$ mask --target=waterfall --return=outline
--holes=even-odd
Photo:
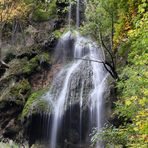
[[[95,62],[91,62],[93,70],[93,81],[92,79],[94,87],[94,88],[91,94],[91,114],[94,119],[95,117],[96,116],[96,123],[98,128],[102,127],[101,126],[101,116],[102,102],[104,87],[104,81],[106,77],[106,72],[104,72],[103,67],[103,65]],[[103,55],[101,53],[101,49],[99,53],[99,51],[96,45],[96,44],[93,43],[93,45],[90,45],[90,51],[91,59],[100,60],[102,60]],[[97,114],[97,117],[96,115],[94,114]]]
[[[77,0],[77,4],[76,13],[76,25],[79,29],[80,21],[80,0]]]
[[[69,29],[70,31],[71,23],[71,19],[72,11],[72,7],[71,0],[69,2],[69,12],[68,17]]]
[[[71,50],[73,57],[71,61],[62,68],[55,78],[53,82],[52,87],[49,91],[47,96],[51,98],[45,98],[51,101],[53,105],[52,117],[53,115],[52,122],[50,144],[50,148],[57,148],[57,139],[59,135],[59,130],[61,126],[63,119],[65,113],[68,108],[73,105],[77,102],[79,102],[79,106],[80,110],[79,115],[79,138],[80,144],[82,141],[82,127],[84,123],[82,118],[83,116],[83,106],[87,106],[90,111],[90,121],[91,128],[96,126],[99,130],[102,126],[101,120],[102,110],[103,97],[106,87],[107,72],[104,70],[103,64],[91,61],[77,60],[81,58],[96,60],[102,60],[103,56],[102,50],[94,43],[91,39],[83,37],[78,33],[73,33],[69,31],[61,37],[57,46],[63,45],[64,51],[69,50],[69,46],[65,46],[65,43],[69,43],[67,42],[72,39],[70,37],[74,38],[73,47]],[[60,56],[65,56],[64,54]]]
[[[53,81],[52,86],[48,92],[48,95],[45,95],[45,99],[52,103],[53,108],[51,114],[52,116],[50,124],[51,124],[51,132],[49,142],[49,148],[57,148],[59,143],[59,139],[63,139],[62,144],[67,142],[67,136],[68,138],[67,132],[65,135],[61,135],[61,131],[64,123],[68,120],[70,125],[65,124],[67,126],[65,130],[69,133],[70,129],[74,123],[71,121],[73,117],[72,110],[75,110],[75,114],[77,114],[77,103],[79,109],[77,118],[75,122],[78,120],[77,131],[79,139],[77,142],[79,144],[87,142],[85,140],[90,136],[87,131],[84,137],[84,133],[83,126],[88,123],[85,123],[84,119],[88,119],[89,125],[88,129],[84,130],[88,131],[94,127],[95,127],[99,130],[102,126],[103,108],[104,96],[107,86],[107,80],[108,74],[104,67],[102,63],[98,63],[93,61],[94,60],[102,61],[104,58],[104,54],[100,47],[96,46],[98,45],[90,39],[82,36],[76,31],[68,31],[67,33],[63,34],[56,47],[55,52],[55,56],[57,61],[61,63],[66,61],[66,63],[61,69],[55,77]],[[78,28],[80,24],[80,18],[79,14],[80,10],[80,0],[77,0],[76,19],[77,17],[76,24]],[[69,15],[69,26],[70,28],[71,12],[71,3],[68,10],[70,10]],[[96,148],[100,147],[99,142],[96,146]],[[69,120],[66,119],[68,118],[67,114],[70,114]],[[89,114],[86,113],[88,109]],[[69,59],[68,61],[65,59]]]
[[[82,111],[83,99],[83,94],[84,86],[84,82],[83,80],[82,84],[80,92],[81,92],[80,95],[80,142],[81,144],[82,134],[82,117],[83,109]]]
[[[72,73],[73,73],[75,69],[79,66],[80,62],[81,61],[73,63],[73,65],[68,69],[66,77],[64,82],[63,87],[57,99],[57,100],[54,105],[55,105],[54,111],[54,115],[52,131],[51,138],[51,148],[55,148],[56,144],[56,140],[58,127],[58,123],[59,125],[62,117],[62,116],[64,108],[64,105],[67,99],[68,88]]]

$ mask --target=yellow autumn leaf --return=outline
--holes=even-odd
[[[136,127],[132,128],[135,130],[133,131],[138,131],[140,129]]]
[[[127,100],[126,102],[125,100],[125,104],[128,106],[132,104],[131,100]]]
[[[148,102],[148,100],[145,98],[141,99],[140,98],[139,103],[140,105],[145,106]]]

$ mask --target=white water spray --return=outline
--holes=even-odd
[[[82,60],[74,60],[67,70],[63,70],[61,71],[66,71],[65,77],[62,85],[62,89],[60,89],[58,95],[54,95],[57,97],[53,98],[52,102],[54,102],[53,119],[52,123],[51,140],[50,148],[56,148],[57,142],[58,130],[60,126],[63,116],[68,104],[72,105],[71,100],[68,100],[71,89],[70,88],[73,79],[75,79],[74,77],[78,70],[83,76],[83,71],[79,71],[81,70],[82,63],[84,68],[86,63]],[[90,94],[89,91],[87,95],[89,99],[90,97],[89,103],[90,101],[89,107],[91,111],[91,121],[89,122],[95,123],[95,125],[99,130],[101,127],[101,114],[102,110],[103,94],[105,90],[105,82],[107,78],[107,74],[102,64],[91,61],[90,64],[90,70],[92,70],[92,84],[93,86]],[[88,39],[79,35],[77,35],[75,39],[74,48],[74,58],[86,58],[91,59],[92,57],[96,60],[101,60],[103,55],[101,49],[97,47],[95,43]],[[85,86],[84,85],[84,81],[82,80],[81,84],[81,88],[79,89],[80,95],[78,99],[79,99],[80,113],[79,117],[80,117],[79,129],[80,131],[80,143],[82,139],[82,124],[83,108],[82,110],[83,104],[83,98]],[[63,39],[59,40],[64,42],[70,38],[67,37],[71,34],[69,32],[62,36]],[[59,74],[60,75],[56,75],[58,80],[61,76],[61,74]],[[90,72],[89,70],[85,72]],[[84,76],[84,79],[86,82],[85,78]]]
[[[76,25],[78,29],[80,25],[80,0],[77,0],[77,4],[76,13]]]
[[[55,52],[60,52],[59,56],[64,56],[65,58],[66,52],[66,51],[70,51],[73,55],[73,59],[68,66],[64,67],[63,68],[56,77],[57,80],[61,80],[60,81],[59,85],[57,82],[55,85],[55,89],[53,89],[57,91],[52,94],[49,90],[50,101],[53,104],[54,108],[52,113],[53,115],[51,135],[50,142],[50,148],[56,148],[58,143],[57,138],[59,135],[59,129],[61,125],[62,119],[63,121],[63,116],[68,107],[69,107],[68,104],[73,105],[74,96],[69,96],[74,92],[70,92],[74,89],[71,88],[74,80],[77,79],[75,80],[79,81],[74,83],[79,83],[82,85],[81,86],[78,93],[74,94],[77,100],[79,100],[79,106],[80,110],[79,119],[80,144],[82,141],[82,133],[83,119],[82,121],[83,113],[83,106],[84,102],[88,101],[88,108],[90,108],[90,125],[95,126],[99,129],[98,130],[102,127],[102,112],[103,108],[102,108],[104,96],[104,93],[106,89],[106,82],[108,75],[105,69],[104,68],[102,63],[98,63],[90,60],[96,60],[101,61],[104,59],[104,54],[102,50],[97,45],[97,44],[90,39],[83,37],[78,33],[76,32],[74,37],[73,33],[69,31],[61,37],[57,46],[59,47],[57,51]],[[76,17],[76,24],[78,28],[80,24],[80,0],[77,0]],[[88,81],[92,83],[92,87],[87,90],[87,94],[86,95],[84,89],[85,91],[86,84],[84,84],[84,80],[88,85]],[[66,45],[72,37],[74,41],[73,45],[74,49]],[[70,10],[69,15],[69,28],[71,25],[71,5],[70,3],[69,10]],[[92,73],[92,76],[88,78],[89,77],[85,78],[86,74],[90,74],[88,73]],[[77,60],[80,59],[81,59],[85,58],[89,60],[89,62],[81,60]],[[65,49],[64,50],[63,54],[59,49],[64,48],[61,50]],[[82,66],[86,70],[82,71],[81,71]],[[97,144],[96,148],[99,148],[100,146],[101,145]],[[84,67],[89,67],[88,70]],[[77,72],[78,74],[76,78],[76,76]],[[88,100],[85,98],[89,98]]]
[[[69,29],[69,31],[71,27],[71,23],[72,11],[72,5],[71,0],[69,2],[69,12],[68,17]]]
[[[77,67],[78,67],[81,62],[80,60],[79,62],[75,62],[69,69],[67,72],[67,74],[64,82],[62,91],[60,93],[59,97],[57,98],[57,102],[55,104],[54,112],[53,116],[54,114],[53,124],[52,122],[53,128],[52,126],[51,142],[51,148],[56,148],[56,147],[57,131],[62,117],[64,109],[65,102],[67,101],[67,97],[68,97],[67,95],[69,88],[68,89],[69,83],[71,79],[72,74]]]

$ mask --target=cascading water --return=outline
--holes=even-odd
[[[77,4],[76,13],[76,25],[79,29],[80,21],[80,0],[77,0]]]
[[[70,63],[63,67],[59,73],[55,78],[52,89],[49,92],[50,100],[52,100],[54,108],[52,113],[53,115],[51,135],[50,144],[50,148],[56,148],[57,143],[57,139],[59,132],[58,132],[62,122],[63,118],[63,116],[68,107],[74,104],[74,102],[79,102],[80,113],[79,114],[79,130],[80,142],[81,144],[82,136],[82,125],[83,119],[82,121],[83,111],[83,105],[87,106],[90,110],[90,123],[91,127],[94,127],[101,128],[101,117],[103,97],[103,94],[106,88],[105,83],[107,76],[107,74],[102,64],[91,61],[76,60],[78,58],[93,59],[98,60],[102,60],[102,55],[103,55],[101,51],[94,42],[91,41],[91,40],[81,36],[77,33],[77,35],[75,35],[74,49],[71,49],[71,52],[73,52],[73,59]],[[68,41],[72,35],[73,34],[69,32],[62,36],[60,43],[61,45],[63,41],[63,45],[64,45],[66,41],[68,44]],[[66,46],[62,46],[65,47],[66,49]],[[59,48],[59,43],[58,46]]]
[[[62,126],[63,122],[68,120],[64,119],[68,110],[75,109],[74,106],[78,104],[79,112],[78,121],[78,128],[77,132],[79,133],[79,139],[77,143],[80,144],[86,142],[85,140],[88,139],[89,135],[88,132],[84,137],[83,130],[83,125],[85,124],[83,121],[83,117],[89,119],[89,128],[97,127],[99,130],[102,126],[103,102],[104,97],[104,93],[107,87],[106,82],[108,75],[102,63],[94,62],[93,60],[103,61],[104,57],[104,54],[101,49],[97,44],[90,39],[82,36],[77,32],[73,32],[69,31],[63,35],[59,41],[56,48],[56,57],[60,62],[70,57],[69,61],[67,63],[61,70],[57,75],[54,80],[51,88],[45,98],[51,103],[52,102],[53,109],[51,115],[52,113],[52,121],[50,122],[51,126],[51,134],[49,142],[50,142],[49,148],[57,148],[58,144],[58,136],[63,136],[59,133]],[[77,20],[76,22],[78,28],[80,22],[79,14],[79,5],[80,1],[77,0]],[[89,114],[83,115],[84,110],[89,110]],[[100,144],[96,144],[96,148],[100,148]],[[69,20],[71,17],[71,12],[69,12]],[[70,118],[73,118],[73,116],[70,112]],[[63,142],[68,143],[66,138],[65,142],[63,138]],[[82,59],[88,59],[86,60],[80,60]],[[70,20],[69,21],[69,27],[70,25]],[[58,59],[62,59],[61,61]],[[71,4],[70,9],[71,11]],[[72,128],[71,126],[68,127]],[[73,147],[68,146],[71,148]]]
[[[68,17],[69,29],[70,31],[71,23],[71,19],[72,11],[72,7],[71,0],[69,2],[69,12]]]
[[[67,96],[68,98],[67,93],[69,84],[71,77],[72,73],[76,70],[80,63],[81,62],[75,62],[77,63],[73,63],[73,65],[68,69],[66,77],[64,81],[63,87],[59,95],[55,104],[54,104],[55,106],[54,111],[54,115],[52,131],[51,138],[51,148],[55,148],[56,144],[56,139],[57,135],[58,125],[59,124],[62,117],[62,114],[64,109],[64,105],[67,100]]]

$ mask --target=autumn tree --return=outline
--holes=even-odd
[[[27,6],[22,0],[0,0],[0,58],[2,62],[2,42],[3,34],[6,24],[10,23],[11,24],[16,23],[16,20],[20,20],[24,17],[25,17],[27,11],[29,10]],[[12,35],[14,31],[15,33],[15,27],[12,27],[12,31],[11,33]]]
[[[101,47],[106,53],[108,58],[106,60],[104,56],[104,64],[105,68],[111,72],[113,77],[116,79],[118,78],[116,71],[115,56],[113,50],[114,43],[113,42],[114,28],[114,24],[116,20],[117,15],[117,1],[109,0],[103,1],[105,0],[92,0],[88,2],[86,9],[86,22],[84,22],[84,26],[82,27],[82,31],[84,34],[88,34],[92,36],[101,46]]]

